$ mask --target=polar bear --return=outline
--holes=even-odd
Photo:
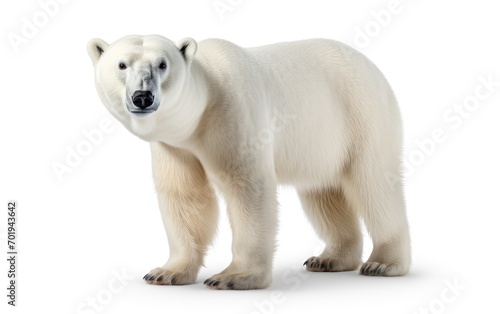
[[[213,289],[258,289],[268,287],[272,280],[272,267],[277,229],[277,185],[295,186],[307,216],[325,245],[323,253],[305,260],[307,271],[332,272],[359,270],[363,276],[399,276],[408,273],[410,262],[410,240],[400,173],[402,134],[401,118],[395,96],[383,75],[365,56],[346,45],[332,40],[318,39],[279,43],[255,48],[243,48],[222,39],[210,39],[199,42],[188,38],[175,42],[158,35],[126,36],[110,45],[101,39],[92,39],[86,47],[94,65],[97,92],[105,106],[130,132],[150,143],[154,183],[170,249],[169,259],[164,266],[151,270],[144,278],[148,283],[158,285],[176,285],[193,284],[217,229],[218,213],[215,188],[224,196],[232,230],[232,261],[226,269],[206,280],[204,284]],[[364,222],[373,242],[373,251],[367,261],[362,265],[362,235],[360,231],[360,218]]]

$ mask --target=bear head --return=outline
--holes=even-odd
[[[189,85],[189,70],[197,49],[197,42],[190,38],[186,38],[176,43],[164,37],[157,35],[139,36],[133,35],[122,38],[111,44],[97,38],[89,41],[87,49],[94,66],[96,87],[102,102],[111,113],[133,133],[146,140],[158,140],[157,136],[159,131],[158,121],[166,121],[177,118],[171,114],[179,111],[178,107],[185,105],[182,98],[186,98],[186,85]],[[185,108],[180,111],[190,110]]]

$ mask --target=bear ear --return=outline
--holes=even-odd
[[[176,45],[183,56],[186,62],[189,63],[193,60],[197,50],[197,42],[192,38],[187,37],[181,40],[176,43]]]
[[[87,50],[90,57],[94,65],[95,65],[106,49],[108,48],[109,44],[107,43],[103,40],[102,39],[94,38],[89,41],[87,45]]]

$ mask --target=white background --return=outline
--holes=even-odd
[[[1,164],[1,221],[0,307],[10,313],[192,313],[305,313],[315,311],[330,313],[456,313],[498,312],[498,284],[500,276],[497,265],[499,230],[499,182],[500,86],[493,87],[488,96],[480,78],[500,82],[500,20],[493,0],[461,1],[402,0],[394,7],[390,0],[362,1],[309,1],[220,0],[232,4],[231,10],[219,15],[212,0],[194,1],[65,1],[44,20],[43,9],[36,0],[4,2],[1,9],[1,88],[0,92]],[[275,258],[273,287],[258,291],[212,291],[201,285],[205,279],[223,269],[231,260],[229,229],[224,208],[221,212],[220,232],[195,285],[176,287],[146,285],[141,278],[152,268],[163,265],[168,257],[168,247],[156,202],[151,175],[149,145],[131,135],[104,109],[95,92],[92,65],[86,51],[86,42],[94,36],[110,42],[131,33],[140,34],[158,33],[174,40],[189,36],[199,40],[210,37],[224,38],[244,46],[316,37],[337,39],[358,48],[376,63],[388,78],[399,100],[405,124],[406,196],[413,243],[413,266],[409,276],[398,278],[374,278],[361,276],[356,273],[307,273],[301,268],[302,261],[321,250],[321,245],[302,212],[293,190],[281,190],[279,245]],[[7,306],[6,230],[7,202],[11,198],[19,201],[18,308]],[[54,163],[65,164],[69,149],[75,149],[85,141],[84,131],[96,130],[102,120],[111,120],[112,128],[82,161],[59,179],[53,168]],[[19,45],[13,45],[8,36],[23,36],[22,31],[35,16],[39,30]],[[444,134],[433,144],[428,140],[435,132]],[[366,236],[365,259],[372,245]],[[126,273],[120,281],[115,278],[121,271]],[[96,311],[90,306],[93,299],[97,300]],[[484,93],[477,99],[476,90]],[[462,110],[462,116],[452,110]]]

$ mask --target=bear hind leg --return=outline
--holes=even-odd
[[[356,210],[363,219],[373,243],[373,250],[368,260],[360,267],[360,274],[370,276],[402,276],[408,272],[411,258],[409,230],[406,214],[402,185],[400,181],[388,181],[385,175],[388,171],[382,171],[371,162],[369,171],[359,168],[355,168],[350,177],[346,181],[346,193],[349,199],[355,201]],[[398,167],[394,166],[385,169],[395,169],[389,173],[398,178]]]
[[[299,191],[299,195],[304,209],[309,219],[319,236],[324,240],[326,245],[324,251],[318,256],[311,257],[304,262],[304,265],[308,271],[319,272],[329,272],[350,271],[358,269],[361,263],[362,245],[362,236],[360,231],[359,220],[356,213],[352,209],[347,201],[341,188],[327,188],[320,190]]]

